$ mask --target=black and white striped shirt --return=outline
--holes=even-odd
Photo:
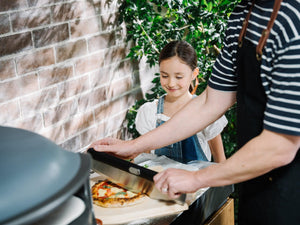
[[[269,37],[263,50],[261,69],[261,76],[267,99],[266,109],[264,115],[264,128],[275,132],[300,136],[300,11],[300,0],[284,0],[282,3]],[[230,91],[236,91],[237,86],[236,69],[236,57],[238,45],[238,38],[242,25],[242,23],[248,12],[252,1],[247,1],[243,0],[235,9],[230,18],[226,35],[224,46],[214,65],[212,75],[209,81],[209,86],[217,90]],[[263,29],[265,29],[273,10],[273,0],[257,0],[252,11],[247,29],[245,38],[257,45]]]

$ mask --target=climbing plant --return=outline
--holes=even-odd
[[[139,60],[144,56],[150,67],[157,65],[160,50],[171,40],[184,40],[190,43],[196,50],[198,57],[198,66],[200,70],[199,77],[200,83],[196,93],[199,94],[206,88],[207,81],[211,74],[213,64],[222,47],[222,43],[224,38],[228,18],[234,7],[240,1],[238,0],[159,0],[144,0],[140,1],[124,0],[119,9],[119,23],[125,22],[127,31],[127,40],[135,43],[129,52],[128,57],[135,60]],[[153,86],[151,90],[145,94],[145,98],[136,101],[134,105],[129,110],[126,117],[128,122],[127,127],[129,133],[135,138],[139,136],[134,123],[137,111],[140,106],[146,102],[153,100],[164,93],[164,90],[160,87],[159,74],[155,74],[153,81],[152,79]],[[229,123],[222,134],[226,155],[229,156],[234,152],[236,147],[235,134],[236,126],[235,107],[233,107],[226,113]]]

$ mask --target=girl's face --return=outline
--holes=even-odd
[[[174,57],[163,60],[160,64],[160,81],[162,88],[166,91],[168,96],[170,97],[174,97],[178,98],[185,94],[189,94],[189,88],[192,81],[198,74],[198,69],[197,67],[194,71],[186,64],[176,56],[174,56]]]

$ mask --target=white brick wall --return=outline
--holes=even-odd
[[[13,0],[0,2],[0,125],[17,127],[27,129],[42,134],[68,150],[79,151],[85,150],[91,142],[106,136],[119,136],[127,110],[141,94],[141,88],[147,92],[155,70],[151,70],[143,63],[137,65],[125,58],[130,48],[129,44],[125,43],[126,32],[124,24],[120,28],[117,24],[118,0],[102,1],[74,0],[70,1],[56,0]]]

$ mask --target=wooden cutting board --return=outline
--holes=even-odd
[[[134,220],[149,218],[154,217],[164,216],[172,214],[178,214],[183,211],[188,209],[188,204],[181,205],[174,203],[156,200],[150,198],[146,198],[143,202],[136,205],[126,207],[122,208],[106,208],[98,206],[93,204],[94,213],[96,218],[102,220],[103,224],[104,225],[118,224],[127,223]],[[97,176],[94,175],[90,180],[91,187],[99,180],[106,179],[101,175]]]

